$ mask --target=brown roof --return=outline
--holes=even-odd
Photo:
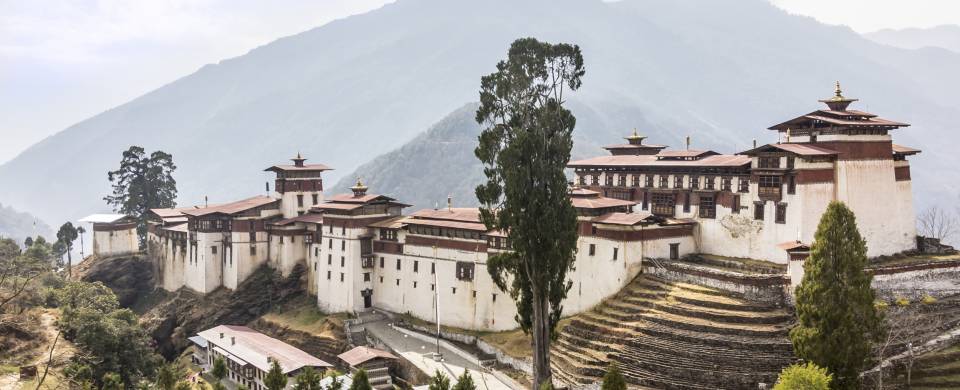
[[[803,156],[821,156],[838,155],[840,152],[806,143],[779,143],[777,144],[768,144],[746,151],[740,153],[744,155],[752,155],[758,152],[771,149],[777,149]]]
[[[409,218],[405,220],[405,224],[448,228],[469,230],[478,231],[486,231],[488,230],[483,223],[475,222],[468,222],[452,220],[443,220],[420,218]]]
[[[287,225],[298,222],[307,223],[322,223],[323,219],[323,215],[316,213],[309,213],[290,218],[280,220],[272,223],[274,225],[282,226]]]
[[[588,189],[582,188],[575,188],[569,191],[571,197],[582,197],[584,196],[589,197],[598,196],[599,192]]]
[[[921,152],[921,150],[908,147],[896,144],[892,144],[893,150],[893,152],[896,154],[911,155],[916,154]]]
[[[373,194],[369,194],[360,196],[356,196],[353,194],[346,193],[344,194],[340,194],[334,195],[326,199],[326,201],[331,202],[358,203],[365,203],[382,198],[386,200],[392,200],[392,198],[387,197],[383,195]]]
[[[816,121],[822,122],[833,125],[852,127],[875,127],[896,128],[909,126],[909,124],[898,122],[880,118],[873,114],[854,110],[839,111],[833,110],[819,110],[784,122],[767,128],[773,130],[785,131],[790,128],[798,130],[809,126],[804,125]]]
[[[799,241],[789,241],[782,243],[778,244],[777,247],[786,251],[801,250],[805,250],[810,248],[810,246]]]
[[[253,197],[229,203],[221,204],[213,206],[194,208],[182,211],[183,214],[196,217],[215,213],[234,214],[273,203],[279,202],[279,199],[275,199],[271,197],[262,195],[258,195]]]
[[[442,209],[423,209],[411,214],[411,217],[422,219],[433,219],[459,221],[480,223],[480,213],[478,208],[444,208]]]
[[[666,145],[646,144],[616,144],[612,145],[609,145],[602,147],[609,150],[612,149],[662,149],[667,147]]]
[[[407,221],[408,217],[404,216],[399,216],[391,218],[369,224],[368,223],[368,227],[381,228],[398,229],[404,226]]]
[[[630,213],[616,212],[618,213],[608,213],[593,219],[592,222],[595,223],[605,224],[624,225],[630,226],[650,221],[649,218],[653,215],[648,212]]]
[[[285,374],[304,367],[332,367],[332,365],[308,354],[303,351],[281,341],[270,337],[244,326],[221,325],[198,333],[199,336],[216,345],[231,355],[264,371],[268,371],[271,364],[269,359],[276,359]],[[231,343],[231,337],[235,339],[235,343]],[[221,332],[225,337],[220,338]]]
[[[708,150],[663,150],[656,155],[659,157],[674,158],[697,157],[707,155],[716,155],[720,153]]]
[[[329,202],[327,203],[323,203],[313,206],[310,210],[321,210],[319,211],[328,210],[352,210],[360,208],[365,205],[361,203],[337,203]]]
[[[742,155],[715,155],[703,157],[697,160],[659,160],[656,155],[621,155],[617,156],[603,156],[570,162],[567,166],[572,168],[587,167],[734,167],[748,165],[750,164],[750,157]]]
[[[397,360],[398,358],[389,352],[364,346],[358,346],[337,356],[350,366],[356,366],[373,359],[379,358],[386,359]]]
[[[575,208],[584,209],[592,209],[616,207],[631,206],[635,205],[636,202],[611,198],[598,196],[594,197],[570,197],[572,203]]]
[[[332,168],[323,164],[304,164],[303,166],[289,165],[275,165],[265,169],[264,171],[323,171],[332,170]]]

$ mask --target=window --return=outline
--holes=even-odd
[[[788,182],[787,189],[787,193],[790,194],[795,194],[796,192],[796,183],[795,176],[792,175],[787,177]]]
[[[340,282],[344,282],[344,273],[341,272],[340,275]]]
[[[413,284],[413,288],[417,288],[417,281],[414,281]]]
[[[218,250],[217,246],[212,246],[211,249],[211,253],[213,254],[217,254],[217,250]]]
[[[700,196],[699,216],[702,218],[716,218],[716,207],[715,198],[711,196]]]
[[[332,272],[328,270],[327,273],[327,280],[330,280],[331,278],[331,276]]]
[[[318,257],[319,255],[319,248],[317,248],[315,247],[314,253],[314,257]]]
[[[496,302],[497,296],[496,292],[495,294],[494,292],[492,295],[492,301],[495,302]]]
[[[764,220],[764,202],[760,201],[762,202],[755,202],[754,215],[754,219],[757,220]]]
[[[653,204],[652,209],[652,214],[663,216],[673,216],[675,211],[675,196],[671,193],[654,193],[652,201]]]
[[[331,237],[329,240],[328,238],[328,249],[332,249],[333,245],[333,241]]]
[[[343,256],[341,256],[341,267],[345,267],[345,257]]]
[[[282,244],[283,244],[284,241],[283,236],[279,236],[278,239],[279,239],[279,243]]]
[[[333,233],[333,225],[331,225],[333,224],[329,225],[329,229],[328,229],[331,234]]]
[[[313,269],[314,273],[316,270],[317,272],[318,262],[314,262],[313,265],[314,265]]]
[[[474,276],[475,264],[468,262],[462,262],[458,261],[456,265],[456,275],[458,280],[473,280]]]
[[[344,251],[345,249],[345,240],[341,240],[341,251]]]
[[[418,272],[419,261],[418,260],[414,260],[413,268],[413,272],[416,273]]]
[[[738,192],[742,193],[746,193],[749,192],[749,178],[745,177],[739,177],[738,180]]]
[[[732,191],[732,178],[730,177],[723,177],[721,183],[721,190],[724,191]]]
[[[767,157],[760,157],[758,161],[758,168],[780,168],[780,156],[769,156]]]
[[[715,190],[715,177],[711,176],[707,176],[706,178],[705,176],[705,189],[710,190]]]
[[[332,265],[332,254],[328,254],[328,265]]]
[[[625,187],[626,185],[626,176],[623,174],[619,174],[618,177],[618,185],[622,187]]]
[[[647,188],[653,187],[653,175],[651,174],[646,174],[645,177],[645,187],[649,187]]]
[[[385,266],[385,261],[384,257],[380,257],[380,268],[384,268]]]
[[[589,249],[588,254],[591,256],[595,255],[595,244],[589,244]]]
[[[252,245],[250,247],[250,255],[256,255],[256,246]]]
[[[699,189],[699,176],[695,176],[691,175],[689,179],[689,188],[692,189]]]
[[[475,298],[476,298],[477,292],[478,291],[474,290],[472,292],[472,297]]]
[[[452,294],[456,294],[456,287],[452,287]]]
[[[674,178],[674,188],[682,188],[683,186],[683,180],[684,176],[682,175],[675,175]]]
[[[646,192],[644,192],[642,198],[642,210],[648,210],[648,193]]]
[[[345,225],[344,225],[342,226],[341,227],[341,234],[344,235],[346,234],[345,229]]]
[[[579,175],[578,178],[578,184],[582,186],[585,186],[586,184],[586,176],[584,175]]]
[[[616,248],[613,248],[613,253],[612,260],[617,260],[618,258],[618,248],[614,247]]]
[[[739,214],[740,210],[740,196],[738,195],[734,195],[733,198],[731,208],[731,212],[734,214]]]
[[[363,274],[363,280],[364,282],[368,282],[371,281],[371,274],[368,272],[367,272]]]
[[[399,271],[401,270],[401,259],[397,258],[399,259],[396,259],[396,270]]]
[[[380,276],[379,278],[379,282],[382,284],[383,282],[383,278],[384,280],[383,276]]]
[[[766,195],[773,195],[777,196],[780,194],[781,186],[781,176],[764,175],[766,176],[759,176],[758,181],[758,191],[761,196]]]
[[[787,204],[785,203],[778,203],[776,207],[775,223],[780,224],[785,224]]]
[[[381,229],[380,232],[380,239],[382,240],[386,240],[395,241],[397,238],[397,233],[395,230],[391,229]]]
[[[431,291],[435,291],[435,284],[431,284]]]
[[[613,184],[613,175],[609,172],[604,174],[605,184],[607,186],[612,186]]]
[[[684,195],[683,212],[685,213],[689,213],[691,208],[691,193],[688,192],[683,194]]]
[[[788,156],[787,159],[787,168],[789,169],[793,169],[795,166],[795,157],[791,156]]]
[[[317,205],[318,203],[318,194],[312,194],[312,205]]]
[[[679,258],[679,243],[671,243],[670,245],[669,243],[670,253],[670,259],[673,260],[678,260]]]
[[[290,242],[293,243],[295,243],[295,240],[296,236],[291,236],[290,238]]]
[[[591,176],[591,184],[595,186],[599,184],[599,176],[595,174]]]
[[[396,279],[396,286],[399,286],[400,284],[400,279]]]
[[[668,188],[668,176],[666,175],[661,174],[660,176],[659,174],[659,188]]]
[[[633,174],[632,177],[632,186],[635,187],[639,187],[640,185],[640,175],[637,174]]]
[[[297,201],[298,207],[303,207],[303,195],[299,194],[295,197],[297,197]]]

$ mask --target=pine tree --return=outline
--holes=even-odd
[[[352,382],[349,390],[372,390],[366,371],[363,369],[359,369],[353,376]]]
[[[858,385],[858,375],[868,362],[873,342],[883,335],[882,316],[874,306],[875,294],[871,287],[872,277],[863,270],[867,264],[866,245],[857,228],[855,214],[841,202],[832,202],[823,215],[816,232],[810,255],[804,266],[804,276],[796,291],[796,310],[799,324],[790,332],[791,341],[798,356],[828,370],[834,377],[832,387],[836,389],[855,389]]]
[[[179,378],[177,367],[169,363],[163,365],[158,369],[155,382],[157,388],[161,390],[174,390]]]
[[[435,375],[430,378],[430,382],[427,390],[450,390],[450,379],[442,372],[436,369]]]
[[[481,218],[487,228],[507,232],[512,251],[491,256],[486,266],[498,289],[508,292],[515,301],[518,313],[516,319],[523,331],[532,335],[534,388],[551,380],[549,348],[563,309],[562,302],[571,286],[566,276],[573,266],[577,237],[577,215],[569,199],[566,171],[573,143],[571,135],[576,123],[574,115],[564,107],[564,89],[577,90],[584,74],[583,58],[577,45],[544,43],[532,38],[514,40],[509,50],[508,59],[497,64],[497,71],[481,79],[480,104],[476,116],[477,122],[487,127],[481,132],[475,154],[483,164],[487,181],[476,188]]]
[[[470,374],[468,369],[465,369],[462,375],[457,379],[457,383],[453,386],[452,390],[476,390],[476,387],[472,377]]]
[[[268,390],[281,390],[285,388],[287,384],[287,378],[276,359],[271,359],[271,367],[263,381]]]
[[[147,157],[143,148],[138,146],[131,146],[128,150],[124,151],[122,157],[119,170],[108,172],[108,178],[112,185],[112,194],[103,198],[117,212],[133,216],[137,219],[137,230],[141,247],[145,246],[147,219],[149,210],[153,208],[165,208],[174,207],[177,192],[176,182],[171,175],[176,168],[171,155],[161,151],[154,151]]]
[[[601,390],[626,390],[627,386],[624,378],[617,364],[611,364],[603,378]]]
[[[70,277],[72,265],[72,247],[79,235],[77,228],[75,228],[71,222],[65,222],[59,229],[56,235],[59,242],[64,245],[66,254],[68,259],[66,268],[68,278]]]

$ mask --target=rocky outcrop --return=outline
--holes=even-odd
[[[256,271],[234,291],[222,288],[206,295],[199,295],[185,288],[179,290],[141,316],[141,322],[156,341],[158,351],[168,359],[172,359],[190,345],[187,338],[194,335],[199,331],[221,324],[245,325],[266,313],[275,305],[282,304],[302,294],[301,277],[305,272],[303,265],[298,265],[286,279],[266,265]]]
[[[138,255],[100,258],[91,256],[77,266],[75,277],[86,282],[100,282],[113,290],[121,306],[129,308],[137,306],[140,300],[151,295],[154,289],[155,277],[152,264],[146,257]]]

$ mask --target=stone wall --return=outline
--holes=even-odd
[[[927,295],[937,298],[960,294],[960,259],[951,261],[941,261],[875,268],[868,270],[875,276],[872,285],[877,292],[878,298],[890,300],[900,298],[906,298],[912,300],[918,300]]]
[[[753,300],[778,305],[783,305],[787,303],[788,289],[790,285],[790,278],[785,275],[763,274],[752,275],[697,266],[689,263],[662,260],[657,262],[644,262],[643,272],[663,279],[694,284],[719,289],[737,294],[748,300]]]

